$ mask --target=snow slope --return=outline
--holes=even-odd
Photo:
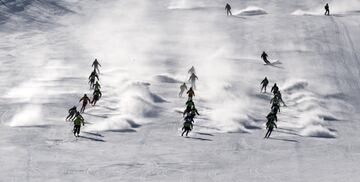
[[[0,104],[1,121],[0,130],[0,163],[4,165],[0,169],[0,181],[221,181],[358,181],[360,146],[358,140],[360,101],[358,90],[360,39],[358,35],[360,2],[356,0],[342,1],[334,0],[329,3],[335,15],[330,17],[322,16],[323,1],[303,0],[246,0],[230,2],[235,16],[227,17],[224,8],[225,0],[164,0],[154,1],[132,0],[123,1],[67,0],[56,1],[32,0],[4,0],[0,10],[1,30],[0,53],[2,64],[0,68],[0,89],[3,94]],[[78,101],[84,93],[90,94],[87,78],[91,71],[91,63],[97,57],[102,65],[100,79],[104,96],[95,107],[89,107],[84,115],[87,123],[77,140],[71,134],[72,124],[64,121],[68,109],[75,105],[79,107]],[[200,114],[189,138],[180,137],[182,122],[181,112],[185,107],[186,98],[177,98],[180,84],[188,80],[188,68],[195,67],[199,79],[194,100]],[[271,94],[261,94],[259,84],[266,75],[270,80],[270,85],[277,83],[288,107],[282,107],[279,115],[278,128],[269,140],[263,140],[265,117],[270,110]],[[266,67],[259,58],[262,51],[266,51],[272,60],[280,60],[281,64]]]

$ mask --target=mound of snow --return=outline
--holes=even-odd
[[[246,8],[238,11],[233,14],[236,15],[249,16],[253,16],[267,14],[267,12],[263,9],[255,6],[250,6]]]
[[[295,11],[290,14],[295,15],[302,16],[305,15],[322,15],[322,13],[318,12],[314,12],[306,11],[298,9],[298,10]]]
[[[156,80],[164,83],[180,83],[182,82],[170,76],[166,75],[157,75],[155,78]]]
[[[300,131],[300,135],[310,137],[330,138],[336,138],[336,134],[328,129],[320,125],[311,125],[313,126],[309,126]]]
[[[40,105],[28,105],[24,107],[26,108],[21,109],[23,110],[12,117],[10,124],[9,122],[9,126],[15,127],[22,126],[36,126],[45,125],[45,122],[42,116],[43,116],[42,109]]]
[[[280,89],[286,92],[291,93],[297,91],[303,90],[304,89],[308,86],[308,82],[304,80],[290,80],[286,82],[285,82],[282,88]]]
[[[97,131],[120,131],[118,132],[125,131],[133,131],[135,130],[132,128],[137,128],[141,126],[142,125],[138,124],[131,119],[119,116],[115,116],[100,122],[90,125],[85,127],[84,131],[90,131],[88,132]]]

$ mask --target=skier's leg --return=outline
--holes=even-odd
[[[74,136],[76,136],[76,125],[74,125],[73,132]]]
[[[184,131],[182,132],[181,136],[183,136],[186,131],[187,130],[183,128]]]
[[[79,125],[77,129],[77,136],[79,136],[81,126]]]
[[[273,129],[271,128],[269,128],[269,133],[267,138],[269,138],[271,134]]]
[[[190,131],[191,130],[186,130],[186,136],[188,136],[188,134]]]
[[[265,134],[264,138],[267,138],[267,136],[269,132],[269,130],[267,130],[266,135]]]

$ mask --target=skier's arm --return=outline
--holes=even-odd
[[[80,102],[83,101],[84,98],[82,98],[78,101]]]

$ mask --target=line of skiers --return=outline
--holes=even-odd
[[[271,107],[271,112],[266,116],[267,120],[266,126],[267,132],[264,138],[269,138],[274,128],[277,128],[276,122],[278,121],[277,117],[277,113],[280,112],[280,104],[281,102],[283,106],[286,106],[285,102],[283,101],[281,93],[276,83],[275,83],[271,89],[271,93],[273,93],[273,97],[270,101]],[[263,81],[262,79],[261,86],[261,91],[259,92],[262,92],[266,93],[266,89],[269,82],[266,76]]]
[[[195,83],[198,78],[195,74],[195,68],[192,66],[188,72],[190,75],[189,81],[191,84],[191,86],[188,91],[187,88],[186,83],[183,83],[180,87],[180,91],[179,96],[180,98],[186,89],[187,91],[188,99],[185,104],[186,104],[186,108],[183,113],[183,117],[185,122],[183,124],[182,131],[183,131],[181,135],[182,137],[185,133],[187,137],[189,133],[193,128],[194,119],[196,115],[200,115],[197,110],[194,103],[193,98],[195,96],[195,92],[194,91],[196,87]]]
[[[99,83],[99,78],[98,74],[100,73],[99,66],[102,67],[96,58],[92,65],[93,69],[93,70],[88,78],[89,80],[90,89],[93,89],[93,97],[92,101],[85,93],[84,95],[79,101],[79,103],[82,102],[82,106],[80,110],[81,111],[77,111],[77,107],[75,106],[69,109],[68,113],[69,113],[67,117],[66,116],[66,121],[71,121],[75,124],[74,125],[73,133],[75,137],[78,137],[80,132],[81,125],[85,126],[85,121],[81,113],[84,113],[86,107],[89,103],[93,105],[94,107],[97,102],[102,96],[102,94],[100,90],[101,89],[101,85]]]

